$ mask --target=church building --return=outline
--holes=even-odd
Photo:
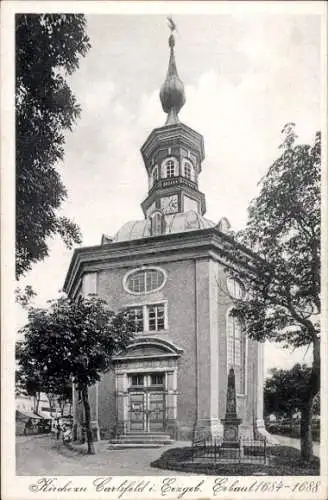
[[[167,75],[160,91],[160,100],[167,117],[165,125],[154,129],[141,147],[148,183],[148,194],[141,204],[145,219],[129,221],[111,238],[103,235],[100,245],[75,250],[65,281],[64,289],[71,298],[96,294],[106,300],[113,311],[127,310],[135,326],[135,338],[126,351],[115,356],[111,369],[102,375],[102,380],[90,389],[92,424],[96,435],[118,442],[141,442],[156,438],[163,441],[222,436],[225,411],[228,374],[232,366],[235,373],[237,413],[241,420],[240,435],[249,438],[256,438],[265,433],[263,421],[263,345],[247,338],[243,318],[234,313],[234,299],[245,297],[245,290],[241,281],[231,278],[226,271],[229,264],[226,254],[227,247],[235,245],[228,220],[222,216],[216,223],[206,219],[206,196],[198,188],[205,154],[203,136],[179,120],[179,111],[185,103],[184,85],[178,75],[174,51],[175,41],[173,31],[169,38],[170,55]],[[81,404],[75,392],[74,397],[75,422],[80,433],[82,423]]]

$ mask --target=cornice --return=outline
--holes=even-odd
[[[176,143],[184,143],[200,155],[200,162],[204,160],[205,156],[204,147],[204,141],[203,136],[183,123],[180,122],[176,124],[153,129],[140,150],[144,161],[146,165],[148,164],[154,149],[160,147],[163,143],[167,143],[173,141]]]
[[[226,256],[227,250],[223,244],[233,247],[238,247],[251,258],[255,257],[253,252],[234,241],[232,237],[219,231],[216,227],[205,229],[144,238],[130,241],[119,242],[76,249],[73,254],[63,287],[65,292],[73,298],[79,287],[81,278],[85,272],[95,272],[120,266],[127,267],[151,263],[155,264],[172,261],[211,258],[228,267],[233,267]]]

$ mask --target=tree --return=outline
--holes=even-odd
[[[81,393],[84,410],[89,455],[95,453],[92,436],[90,417],[90,407],[88,393],[88,388],[101,379],[101,373],[110,367],[112,356],[120,350],[124,349],[133,337],[133,326],[124,312],[115,313],[109,309],[105,301],[95,296],[89,296],[85,298],[81,297],[75,302],[68,298],[63,297],[51,302],[50,309],[38,309],[30,308],[27,325],[21,329],[25,339],[19,345],[18,363],[25,372],[26,363],[41,371],[43,379],[54,380],[72,380],[76,387]]]
[[[318,391],[318,392],[315,396],[313,402],[313,414],[316,415],[320,415],[321,411],[321,404],[320,395],[320,391]]]
[[[66,217],[59,216],[55,213],[68,194],[55,167],[56,163],[63,159],[65,139],[64,132],[72,128],[81,111],[79,106],[65,79],[65,74],[70,74],[78,68],[80,56],[85,56],[90,47],[89,40],[85,32],[86,21],[84,15],[62,14],[16,14],[16,274],[18,278],[31,269],[32,264],[45,258],[48,254],[47,238],[59,234],[68,247],[81,242],[79,227]]]
[[[44,364],[39,362],[35,358],[31,357],[31,351],[20,341],[16,343],[16,359],[18,363],[18,367],[15,374],[16,378],[16,395],[23,394],[34,397],[34,413],[39,414],[39,405],[42,392],[47,396],[51,409],[53,407],[53,403],[56,399],[60,400],[68,400],[72,398],[69,393],[72,389],[71,382],[68,378],[49,376],[44,369]]]
[[[57,402],[59,405],[61,412],[62,416],[64,413],[64,409],[65,405],[69,404],[69,415],[71,415],[72,403],[72,393],[73,387],[71,381],[66,381],[66,383],[61,387],[59,392],[56,394],[57,398]]]
[[[264,389],[264,405],[266,414],[274,414],[281,417],[291,418],[297,412],[301,411],[303,405],[304,397],[308,389],[309,380],[311,375],[311,367],[304,364],[295,364],[290,370],[271,368],[271,377],[266,379]]]
[[[34,297],[37,295],[33,289],[30,285],[26,285],[24,289],[22,290],[21,288],[17,287],[15,291],[15,301],[21,305],[23,309],[27,309]]]
[[[231,264],[230,273],[242,280],[247,291],[247,300],[239,300],[236,305],[245,318],[249,336],[260,341],[268,340],[281,343],[285,347],[312,347],[313,361],[306,389],[302,392],[301,419],[301,456],[307,459],[313,455],[311,425],[313,399],[320,387],[320,186],[321,150],[320,132],[316,134],[314,145],[297,144],[294,124],[288,124],[283,128],[284,140],[280,147],[281,153],[261,182],[260,195],[250,203],[247,227],[234,237],[234,245],[227,241],[225,253]],[[246,248],[253,249],[251,253]]]

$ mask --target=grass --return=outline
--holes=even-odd
[[[300,451],[294,448],[286,446],[276,446],[269,449],[270,459],[268,464],[238,463],[191,463],[192,457],[192,451],[191,447],[169,449],[162,454],[160,458],[151,463],[152,467],[163,469],[180,471],[211,475],[227,475],[231,476],[238,475],[242,476],[247,475],[274,475],[285,476],[320,475],[320,462],[319,458],[315,457],[309,461],[301,460]]]

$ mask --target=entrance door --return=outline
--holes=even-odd
[[[162,391],[161,393],[149,392],[148,396],[149,398],[149,406],[148,413],[149,417],[148,422],[150,432],[155,431],[159,432],[164,430],[164,394]]]
[[[165,412],[164,374],[133,374],[130,376],[129,399],[129,428],[130,432],[160,432],[164,430]]]
[[[145,432],[145,400],[143,391],[136,393],[130,393],[130,431]]]

